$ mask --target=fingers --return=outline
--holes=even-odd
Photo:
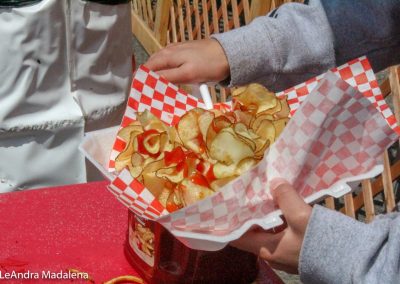
[[[180,67],[183,63],[184,62],[180,56],[177,56],[174,46],[170,46],[172,47],[167,47],[153,54],[144,65],[148,68],[153,71],[156,71],[172,69]]]
[[[189,68],[184,64],[176,68],[174,68],[157,71],[157,73],[165,78],[169,81],[174,84],[183,84],[194,83],[198,83],[197,78],[193,76],[193,75]]]
[[[228,77],[230,71],[229,64],[224,51],[220,44],[216,40],[210,39],[205,39],[201,40],[189,41],[188,42],[170,45],[152,55],[145,64],[147,68],[160,74],[173,83],[180,84],[185,84],[205,82],[218,82]]]
[[[281,180],[275,181],[275,180],[271,182],[271,186],[276,186],[272,191],[275,200],[290,226],[290,224],[295,226],[300,225],[302,226],[304,221],[307,223],[309,215],[311,214],[311,208],[291,185]]]
[[[282,237],[284,232],[279,233],[275,234],[266,233],[262,231],[253,230],[249,231],[237,240],[231,242],[231,245],[237,248],[253,253],[257,255],[259,254],[262,247],[266,248],[272,253],[274,252]]]
[[[197,83],[198,78],[194,75],[193,70],[195,69],[191,61],[191,57],[188,58],[187,49],[185,44],[174,44],[167,47],[152,55],[149,59],[145,64],[146,67],[162,76],[172,83],[176,84],[180,84]]]

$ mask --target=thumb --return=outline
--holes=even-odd
[[[310,214],[311,208],[291,185],[285,181],[281,180],[272,180],[271,184],[272,190],[272,194],[276,203],[277,203],[288,223],[295,225],[299,221]]]

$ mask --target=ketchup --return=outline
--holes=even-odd
[[[169,284],[224,283],[244,284],[253,283],[256,278],[258,273],[257,262],[257,256],[228,246],[218,251],[203,251],[190,249],[168,232],[163,226],[156,222],[138,217],[129,210],[129,221],[127,239],[125,246],[125,254],[132,267],[150,284]],[[135,234],[139,226],[143,230],[148,230],[154,234],[151,244],[154,244],[154,251],[150,255],[145,249],[143,252],[143,246],[136,243]]]
[[[186,156],[183,150],[180,146],[179,146],[170,151],[166,151],[164,152],[165,158],[164,158],[166,166],[168,166],[172,164],[178,164],[185,160]]]
[[[146,131],[145,131],[137,136],[138,146],[138,152],[142,154],[148,155],[151,157],[155,158],[159,156],[159,152],[157,153],[151,154],[153,153],[148,152],[144,145],[144,140],[149,136],[153,134],[158,134],[160,133],[156,130],[154,129],[150,129]]]

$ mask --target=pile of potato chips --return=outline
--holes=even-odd
[[[264,87],[258,84],[251,84],[233,91],[234,106],[232,111],[226,112],[215,110],[193,109],[182,116],[178,124],[172,127],[168,126],[149,112],[139,113],[136,121],[119,131],[118,136],[126,142],[126,148],[117,156],[115,168],[118,172],[127,167],[131,175],[146,186],[170,213],[198,201],[212,194],[227,183],[254,166],[261,160],[266,150],[282,131],[288,121],[289,109],[286,99],[279,99]]]

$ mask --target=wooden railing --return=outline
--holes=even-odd
[[[363,180],[361,184],[361,191],[357,193],[350,193],[344,196],[344,203],[343,205],[335,203],[334,197],[328,197],[325,201],[326,206],[332,209],[338,210],[343,213],[351,217],[356,218],[356,214],[359,210],[363,209],[365,216],[365,221],[369,222],[373,220],[377,213],[390,212],[396,209],[396,205],[400,200],[395,195],[395,191],[393,186],[393,182],[399,180],[400,176],[400,160],[396,159],[390,164],[389,151],[386,151],[382,157],[384,169],[383,174],[373,179]],[[388,69],[389,74],[387,79],[380,85],[384,97],[391,96],[394,111],[397,121],[400,121],[400,67],[396,66]],[[379,212],[376,212],[375,205],[382,208]],[[396,153],[400,150],[397,145]]]

